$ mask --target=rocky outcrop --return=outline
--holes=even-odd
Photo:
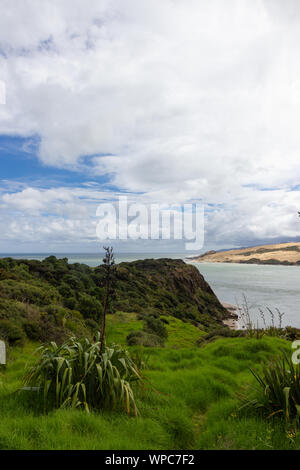
[[[141,309],[150,308],[162,313],[170,314],[179,318],[206,326],[222,322],[222,320],[233,316],[219,301],[209,285],[196,267],[181,260],[168,259],[152,259],[140,260],[128,263],[121,263],[117,268],[117,298],[114,303],[114,308],[126,310],[126,305],[131,304],[132,311]],[[118,295],[122,291],[122,298]]]
[[[70,332],[84,336],[89,335],[89,330],[97,329],[102,314],[105,295],[105,268],[102,264],[96,268],[77,263],[69,264],[67,259],[61,259],[51,256],[42,261],[30,260],[17,260],[10,258],[0,259],[0,335],[10,338],[11,343],[24,340],[24,335],[39,341],[60,341]],[[148,314],[153,316],[170,315],[205,329],[218,326],[231,314],[222,306],[212,290],[196,267],[181,260],[165,259],[148,259],[121,263],[116,266],[108,307],[108,312],[112,314],[118,312],[135,313],[143,317]]]

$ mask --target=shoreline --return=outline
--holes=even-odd
[[[234,330],[238,330],[242,329],[240,324],[239,322],[239,318],[238,311],[241,309],[236,305],[225,302],[221,302],[222,306],[227,309],[230,315],[230,317],[229,317],[224,320],[223,319],[223,324],[227,326],[231,329]]]
[[[201,263],[202,262],[208,262],[215,263],[219,262],[226,263],[247,264],[262,265],[274,265],[295,266],[300,265],[300,241],[296,241],[294,242],[274,243],[270,243],[248,247],[243,247],[219,250],[210,250],[198,255],[194,255],[189,258],[192,261]]]
[[[275,263],[258,262],[254,263],[255,262],[247,262],[241,261],[243,262],[229,261],[212,261],[196,259],[188,258],[184,258],[184,262],[203,264],[218,264],[239,265],[244,265],[265,266],[276,266],[295,267],[300,266],[300,264],[298,263],[281,262]]]

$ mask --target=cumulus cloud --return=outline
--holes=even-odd
[[[97,234],[97,225],[101,218],[96,209],[102,204],[113,201],[117,208],[121,193],[104,192],[93,186],[84,188],[80,187],[47,189],[29,188],[5,192],[0,197],[0,242],[2,246],[12,246],[19,249],[35,251],[64,250],[73,246],[76,251],[84,249],[96,250],[101,244]],[[299,232],[299,222],[295,216],[298,200],[298,191],[275,190],[271,191],[258,191],[254,188],[243,188],[236,200],[229,198],[226,203],[210,205],[205,203],[205,249],[244,246],[267,241],[289,241],[296,240]],[[146,250],[155,251],[185,251],[185,240],[174,240],[171,229],[171,241],[142,241],[142,244],[130,238],[124,241],[113,241],[117,250],[134,251]],[[148,222],[143,220],[143,231],[150,234],[155,229],[154,224],[150,225],[151,203],[163,200],[162,194],[131,194],[126,193],[129,211],[133,217],[135,212],[133,204],[141,204],[149,217]],[[162,209],[174,209],[166,204],[159,207]],[[119,227],[125,229],[122,221]],[[114,220],[110,217],[110,224]],[[128,222],[133,221],[130,216]]]
[[[277,238],[295,238],[299,232],[296,214],[299,191],[289,191],[299,183],[299,161],[300,135],[298,128],[300,107],[299,4],[298,0],[226,0],[192,0],[188,1],[174,0],[143,2],[136,0],[91,0],[86,4],[80,0],[44,0],[42,9],[38,0],[25,0],[17,6],[9,0],[0,0],[0,78],[6,82],[7,104],[0,107],[0,134],[39,136],[40,144],[37,156],[43,164],[86,172],[94,178],[107,174],[112,184],[121,190],[144,194],[147,200],[182,203],[192,199],[202,199],[207,205],[207,239],[213,243],[239,244]],[[37,188],[26,188],[19,192],[3,194],[1,203],[3,210],[13,210],[44,217],[46,212],[74,223],[91,215],[95,205],[90,200],[83,202],[78,192],[68,192],[64,188],[42,191]],[[81,215],[74,217],[75,205]]]

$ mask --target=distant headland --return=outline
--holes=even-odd
[[[271,244],[239,249],[216,251],[212,250],[198,256],[189,259],[190,261],[199,262],[222,263],[258,264],[271,265],[300,265],[300,242],[293,242],[289,243]]]

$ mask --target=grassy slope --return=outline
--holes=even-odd
[[[58,410],[45,415],[38,414],[29,406],[28,392],[14,393],[19,387],[25,364],[32,359],[32,355],[35,345],[28,342],[24,349],[16,349],[12,351],[6,373],[1,377],[5,387],[0,387],[0,449],[178,449],[182,448],[205,449],[267,449],[300,448],[300,442],[287,436],[277,420],[269,421],[257,416],[246,415],[238,411],[239,403],[236,393],[253,381],[248,369],[255,366],[278,352],[281,347],[291,350],[288,342],[274,338],[260,340],[240,338],[221,339],[202,348],[173,347],[187,346],[188,335],[192,333],[186,330],[187,325],[176,319],[177,324],[169,324],[169,348],[147,349],[147,367],[145,374],[152,384],[152,388],[147,384],[144,390],[138,391],[138,404],[141,414],[140,418],[131,418],[119,413],[88,414],[78,410]],[[130,321],[113,324],[110,318],[109,335],[111,341],[116,340],[122,342],[133,325],[136,327],[141,324],[133,316]]]
[[[168,338],[166,342],[166,347],[176,348],[180,347],[181,348],[196,346],[196,342],[200,336],[205,335],[205,332],[187,322],[186,323],[174,317],[163,315],[160,318],[166,319],[169,323],[165,325],[168,332]],[[132,331],[142,330],[143,322],[136,319],[137,315],[134,313],[124,313],[126,312],[112,315],[108,315],[107,335],[108,341],[113,341],[126,346],[126,336]]]

